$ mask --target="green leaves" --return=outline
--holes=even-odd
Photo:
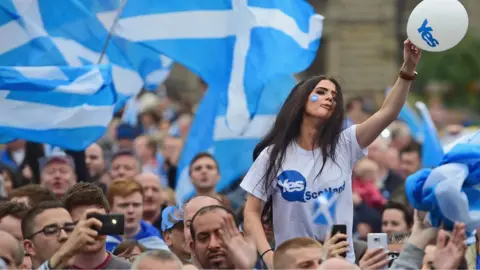
[[[467,35],[457,46],[447,51],[438,53],[424,52],[420,63],[418,67],[418,72],[422,75],[418,77],[419,85],[426,85],[432,81],[443,82],[448,84],[452,87],[444,94],[444,103],[448,106],[461,106],[465,109],[465,105],[473,106],[478,111],[480,111],[480,101],[479,93],[474,91],[470,91],[469,88],[474,82],[480,81],[480,40],[473,36]]]

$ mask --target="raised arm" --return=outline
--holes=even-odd
[[[410,87],[415,76],[415,69],[421,57],[421,50],[414,45],[407,39],[404,43],[404,62],[401,68],[401,73],[393,87],[389,93],[381,107],[378,111],[365,121],[357,126],[356,131],[356,136],[360,147],[364,148],[370,145],[380,134],[387,127],[395,120],[396,120],[406,100]]]

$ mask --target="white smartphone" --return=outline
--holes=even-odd
[[[388,251],[388,238],[386,233],[369,233],[367,237],[367,241],[368,249],[376,249],[381,248],[385,250],[386,251]]]
[[[368,249],[377,249],[381,248],[382,249],[386,252],[388,251],[388,237],[386,233],[369,233],[367,236],[367,245]],[[388,270],[388,265],[385,265],[384,270]]]

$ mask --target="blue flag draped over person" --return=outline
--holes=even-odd
[[[160,6],[156,0],[139,0],[128,2],[117,24],[113,42],[118,38],[129,40],[163,54],[184,65],[201,77],[210,86],[198,111],[179,165],[179,175],[185,175],[185,168],[196,153],[215,148],[214,142],[236,137],[240,143],[243,134],[250,130],[267,129],[269,125],[259,120],[255,121],[255,115],[259,113],[263,91],[266,84],[280,76],[302,71],[308,67],[315,57],[320,41],[323,24],[323,17],[315,13],[312,7],[304,0],[234,0],[228,1],[164,0]],[[226,187],[233,179],[244,173],[248,167],[240,166],[233,175],[229,175],[224,170],[233,165],[229,164],[221,168],[222,179],[218,188]],[[186,188],[189,176],[179,178],[177,185],[177,196],[182,201],[192,189]],[[98,16],[107,29],[114,19],[115,14],[107,12]],[[249,156],[250,165],[252,145],[240,152],[231,151],[228,157],[229,162],[237,155]],[[201,132],[195,132],[201,117],[203,119]],[[215,155],[221,163],[220,151],[213,150]],[[161,25],[165,27],[139,27],[142,25]],[[262,135],[252,136],[258,140]],[[252,135],[243,137],[251,139]]]
[[[17,0],[1,0],[0,5],[0,36],[4,37],[0,43],[0,65],[5,66],[77,66],[97,64],[100,59],[110,31],[116,31],[113,22],[105,27],[96,14],[110,12],[116,15],[124,11],[124,0],[70,0],[66,1],[50,0],[31,1]],[[118,92],[118,106],[122,106],[126,99],[137,94],[143,86],[147,88],[154,88],[164,80],[168,74],[172,65],[171,60],[159,54],[125,39],[118,38],[113,42],[109,41],[101,63],[110,63],[112,67],[112,76]],[[153,29],[143,24],[140,28]],[[157,5],[163,4],[158,0]]]
[[[117,99],[117,95],[112,80],[111,69],[110,65],[93,65],[95,66],[71,67],[0,67],[0,109],[0,143],[5,143],[14,139],[22,139],[35,142],[46,143],[73,150],[81,150],[87,147],[101,137],[105,132],[107,127],[113,116],[113,112]]]
[[[466,138],[463,138],[444,155],[438,167],[434,168],[424,168],[413,174],[408,177],[405,184],[405,191],[408,199],[412,206],[419,210],[429,212],[429,220],[433,226],[438,227],[442,225],[447,229],[452,229],[454,222],[462,222],[466,224],[467,231],[471,235],[474,230],[480,227],[480,190],[477,188],[480,183],[480,131]]]

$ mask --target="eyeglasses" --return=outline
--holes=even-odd
[[[75,224],[73,223],[68,223],[63,226],[64,227],[60,227],[57,225],[48,225],[46,226],[42,229],[34,233],[30,236],[25,238],[27,239],[31,239],[36,235],[40,233],[44,233],[43,234],[48,237],[54,236],[58,237],[60,234],[61,230],[65,231],[65,233],[69,234],[73,232],[75,228]]]

